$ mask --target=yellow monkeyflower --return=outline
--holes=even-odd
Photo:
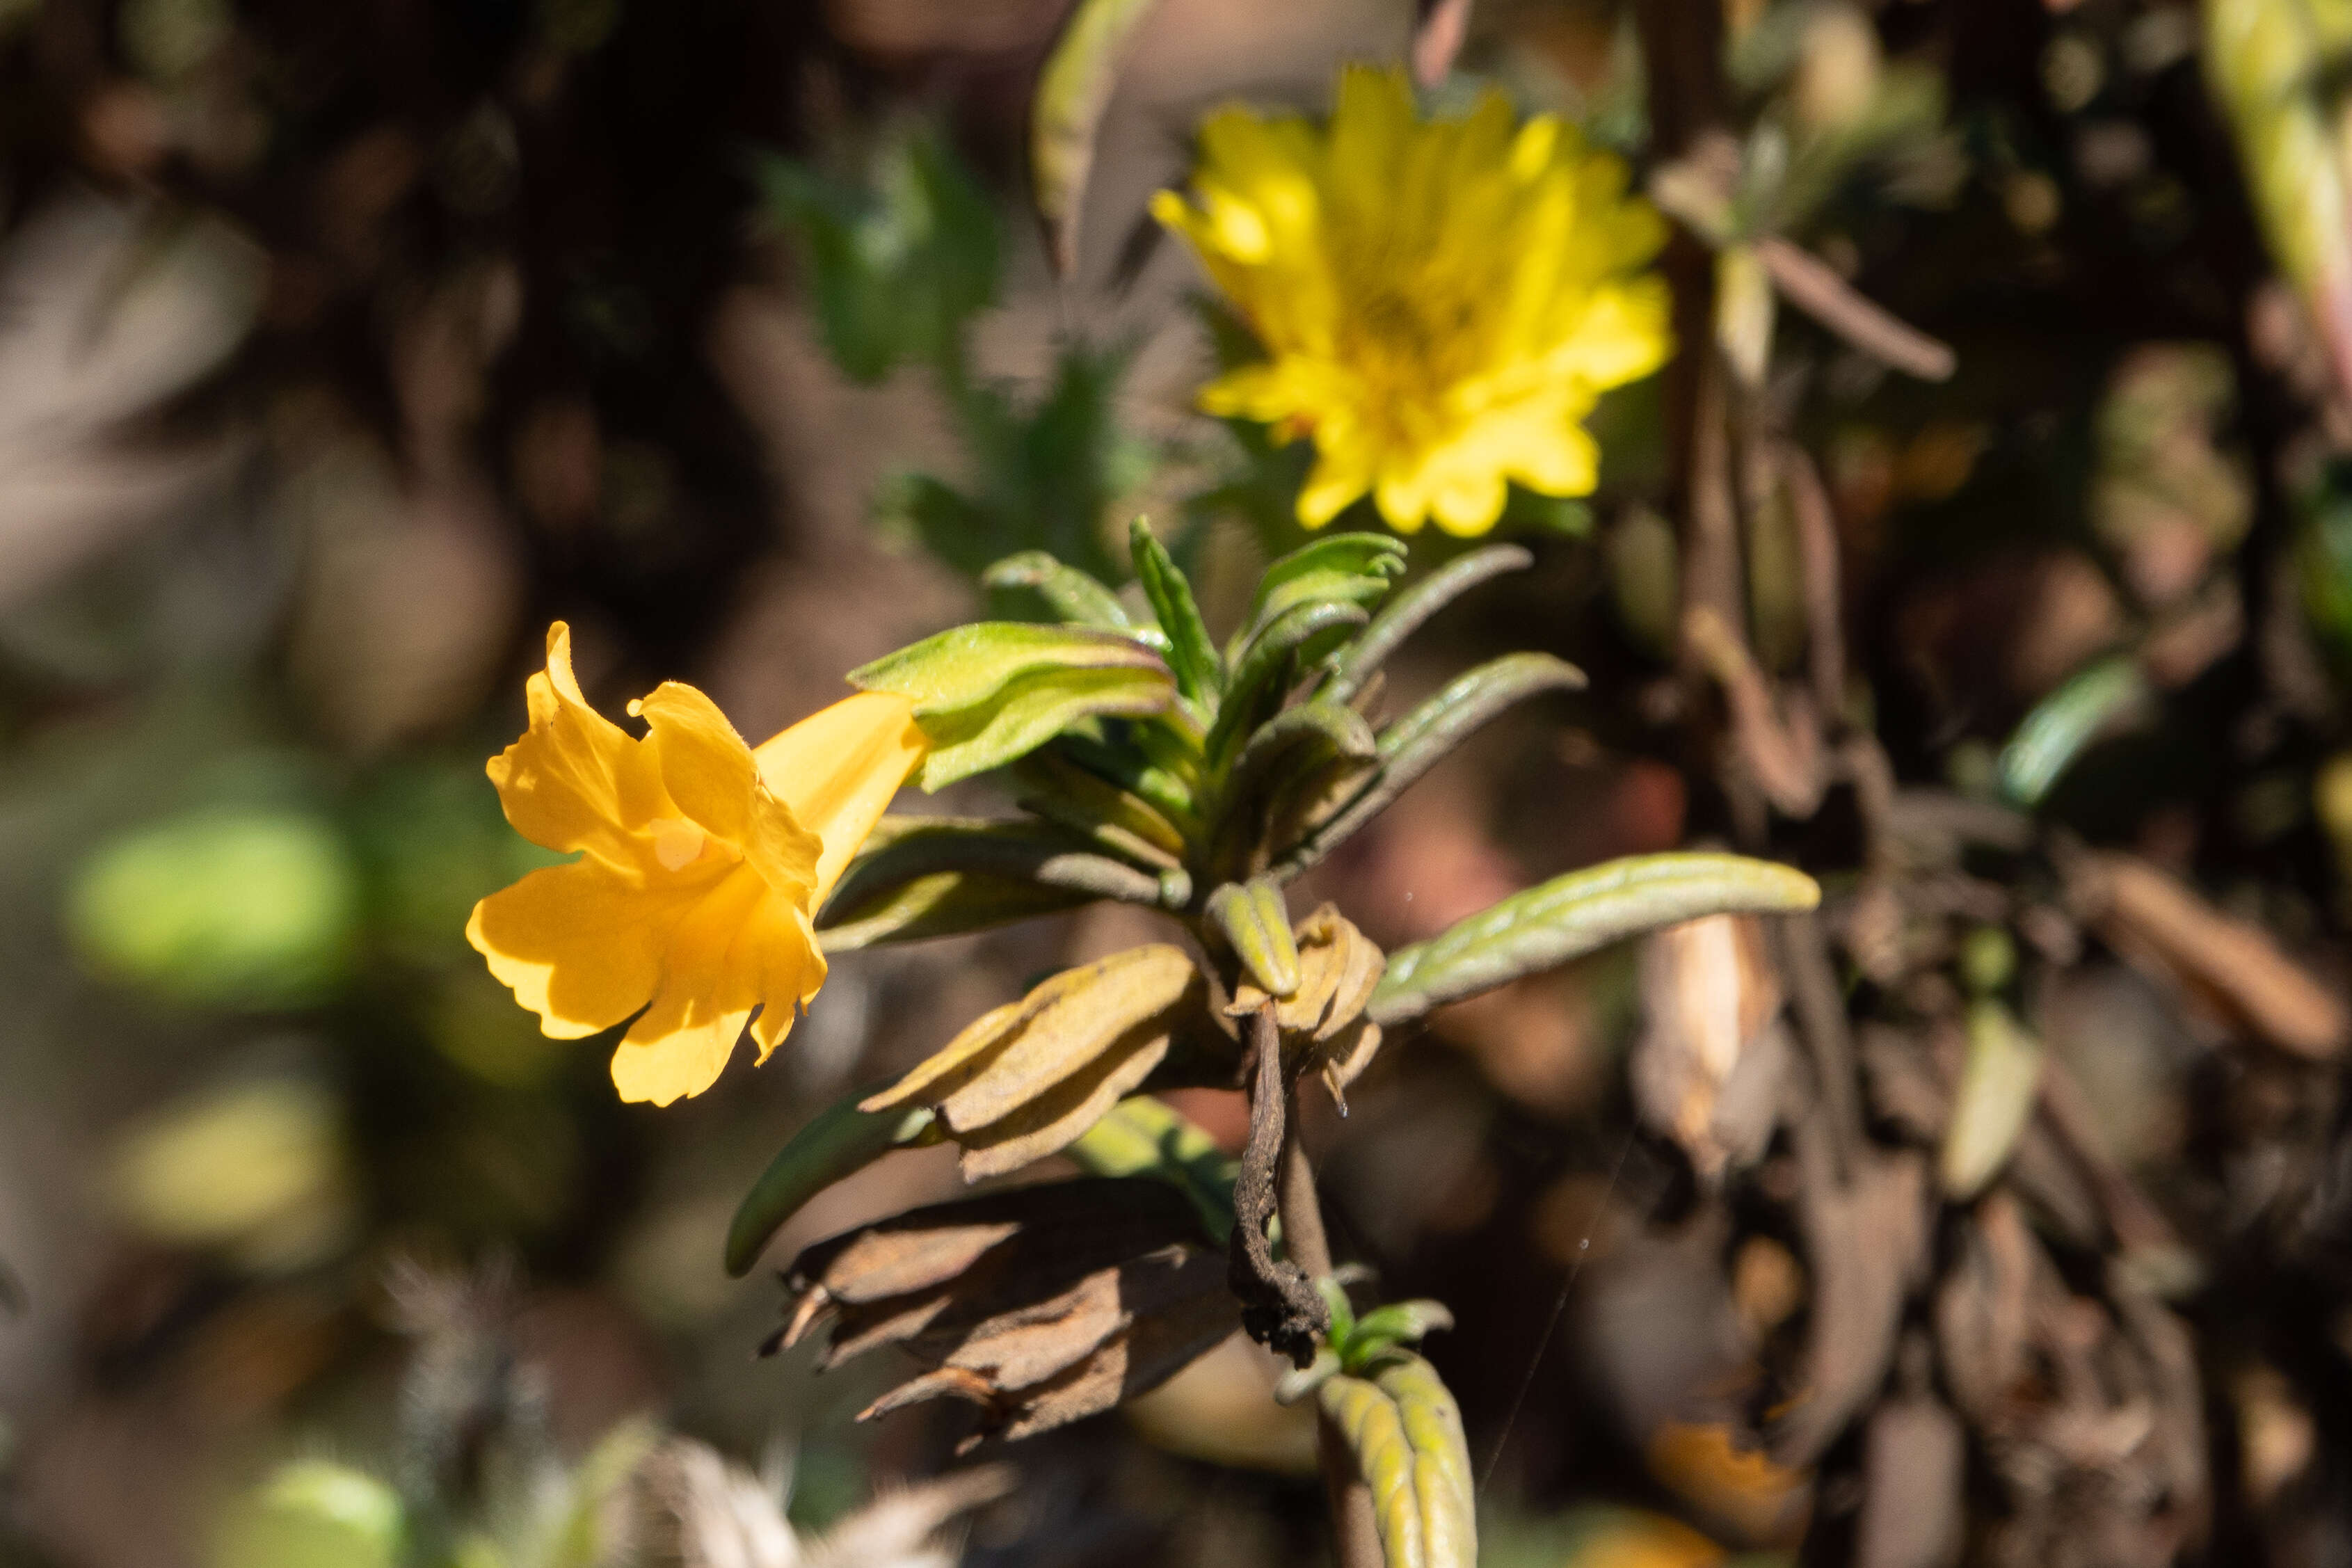
[[[1154,197],[1153,214],[1192,243],[1213,281],[1241,311],[1269,356],[1213,381],[1200,395],[1205,412],[1269,423],[1282,441],[1311,435],[1318,459],[1297,503],[1300,521],[1318,528],[1369,490],[1390,524],[1410,533],[1429,517],[1457,535],[1486,531],[1503,510],[1508,479],[1557,497],[1587,494],[1594,488],[1598,448],[1579,423],[1603,390],[1651,374],[1669,353],[1668,290],[1645,267],[1664,241],[1664,222],[1647,203],[1627,195],[1625,167],[1550,115],[1515,127],[1507,100],[1489,91],[1463,120],[1422,121],[1402,73],[1356,66],[1343,72],[1328,127],[1230,108],[1206,120],[1190,202],[1167,190]]]
[[[752,750],[702,691],[671,681],[629,707],[649,728],[643,740],[631,736],[587,705],[572,673],[568,628],[559,622],[549,630],[547,668],[528,680],[529,731],[488,765],[510,825],[535,843],[581,858],[535,872],[476,904],[467,937],[551,1038],[583,1038],[637,1015],[613,1058],[612,1073],[623,1099],[664,1104],[707,1089],[719,1075],[747,1025],[763,1061],[823,984],[827,970],[811,921],[857,847],[929,747],[905,698],[864,692],[830,706]]]

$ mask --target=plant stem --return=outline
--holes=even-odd
[[[1384,1560],[1369,1489],[1361,1479],[1353,1452],[1329,1415],[1318,1412],[1318,1454],[1329,1500],[1338,1568],[1383,1568]],[[1295,1103],[1286,1120],[1285,1141],[1278,1181],[1278,1206],[1285,1248],[1290,1259],[1316,1279],[1330,1273],[1333,1266],[1311,1166],[1301,1141]]]

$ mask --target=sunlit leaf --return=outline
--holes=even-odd
[[[1223,690],[1226,672],[1202,622],[1189,583],[1140,516],[1130,526],[1130,551],[1141,586],[1170,644],[1169,662],[1183,697],[1198,705],[1214,701]]]
[[[1815,908],[1821,889],[1809,876],[1783,865],[1738,856],[1706,853],[1674,853],[1622,858],[1560,877],[1498,902],[1429,940],[1390,953],[1387,971],[1366,1010],[1373,1019],[1389,1026],[1559,963],[1639,932],[1717,912],[1782,913]]]

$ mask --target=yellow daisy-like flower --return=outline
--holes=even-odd
[[[624,1100],[667,1104],[715,1082],[748,1024],[762,1061],[824,983],[827,970],[811,920],[887,804],[929,749],[906,699],[881,692],[853,695],[751,749],[704,693],[670,681],[630,707],[649,731],[636,740],[587,705],[572,669],[568,627],[558,622],[549,631],[547,668],[528,680],[529,731],[488,766],[510,824],[532,842],[581,858],[535,872],[476,904],[467,937],[551,1038],[583,1038],[638,1015],[614,1056],[611,1072]]]
[[[1627,195],[1624,165],[1549,115],[1516,126],[1507,100],[1491,91],[1462,120],[1423,121],[1402,73],[1359,67],[1344,71],[1328,126],[1228,108],[1204,122],[1191,202],[1163,190],[1152,212],[1192,243],[1214,282],[1241,311],[1270,356],[1215,380],[1200,395],[1205,412],[1269,423],[1282,440],[1312,436],[1318,459],[1297,505],[1301,522],[1318,528],[1369,490],[1390,524],[1410,533],[1430,517],[1455,534],[1483,533],[1502,512],[1508,479],[1556,497],[1590,493],[1595,484],[1598,448],[1579,423],[1603,390],[1647,375],[1668,357],[1669,298],[1662,279],[1642,270],[1664,243],[1664,223],[1647,203]]]

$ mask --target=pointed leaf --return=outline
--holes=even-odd
[[[1084,837],[1044,824],[968,818],[892,816],[882,818],[864,850],[852,862],[816,921],[821,931],[837,929],[880,915],[908,884],[945,873],[1031,884],[1038,888],[1149,905],[1160,903],[1163,882],[1150,873],[1099,854]],[[946,897],[951,890],[942,886],[938,896]]]
[[[1320,694],[1333,701],[1345,701],[1353,697],[1394,648],[1440,610],[1471,588],[1496,576],[1526,568],[1534,561],[1531,552],[1518,544],[1494,544],[1468,552],[1399,593],[1375,617],[1340,659]]]
[[[1168,661],[1182,697],[1202,706],[1215,702],[1223,690],[1225,672],[1201,616],[1188,581],[1140,516],[1130,525],[1130,551],[1140,584],[1170,644]]]
[[[1296,605],[1254,634],[1240,652],[1203,749],[1212,771],[1228,764],[1244,739],[1279,706],[1293,679],[1294,663],[1306,664],[1326,654],[1370,619],[1360,605],[1325,600]]]
[[[938,1141],[933,1112],[927,1107],[873,1113],[859,1110],[857,1092],[819,1112],[787,1142],[744,1198],[731,1222],[726,1244],[725,1263],[729,1275],[740,1278],[750,1269],[774,1234],[814,1195],[893,1150]]]
[[[1576,667],[1549,655],[1530,652],[1505,656],[1465,673],[1381,732],[1378,744],[1382,767],[1360,794],[1278,856],[1274,873],[1286,878],[1312,866],[1367,823],[1476,730],[1517,702],[1546,691],[1581,689],[1587,679]]]
[[[1035,592],[1063,622],[1126,633],[1132,631],[1132,620],[1116,595],[1103,583],[1086,573],[1064,563],[1045,551],[1027,551],[1001,560],[989,566],[981,575],[982,585],[994,589],[1026,589]]]
[[[1222,1247],[1234,1227],[1233,1186],[1240,1162],[1223,1152],[1208,1132],[1158,1099],[1139,1095],[1119,1102],[1063,1152],[1090,1174],[1113,1177],[1149,1176],[1176,1186],[1195,1205],[1211,1237]]]
[[[1817,906],[1820,889],[1809,876],[1783,865],[1729,854],[1674,853],[1622,858],[1566,875],[1503,900],[1428,941],[1393,952],[1366,1013],[1387,1026],[1561,963],[1639,932],[1719,912],[1790,913]]]
[[[1051,670],[1109,670],[1166,673],[1160,657],[1130,637],[1099,629],[1016,622],[980,622],[955,626],[851,671],[846,679],[861,689],[888,691],[909,699],[919,718],[961,713],[999,698],[1021,679]]]
[[[1204,907],[1208,920],[1241,962],[1245,974],[1265,992],[1278,997],[1289,996],[1298,988],[1299,957],[1280,890],[1268,882],[1255,881],[1245,884],[1227,883],[1213,890]]]
[[[929,792],[1016,760],[1086,719],[1103,716],[1146,717],[1166,710],[1173,693],[1168,672],[1155,661],[1150,668],[1043,668],[1018,677],[988,701],[951,715],[919,720],[933,746],[922,767],[921,784]]]

